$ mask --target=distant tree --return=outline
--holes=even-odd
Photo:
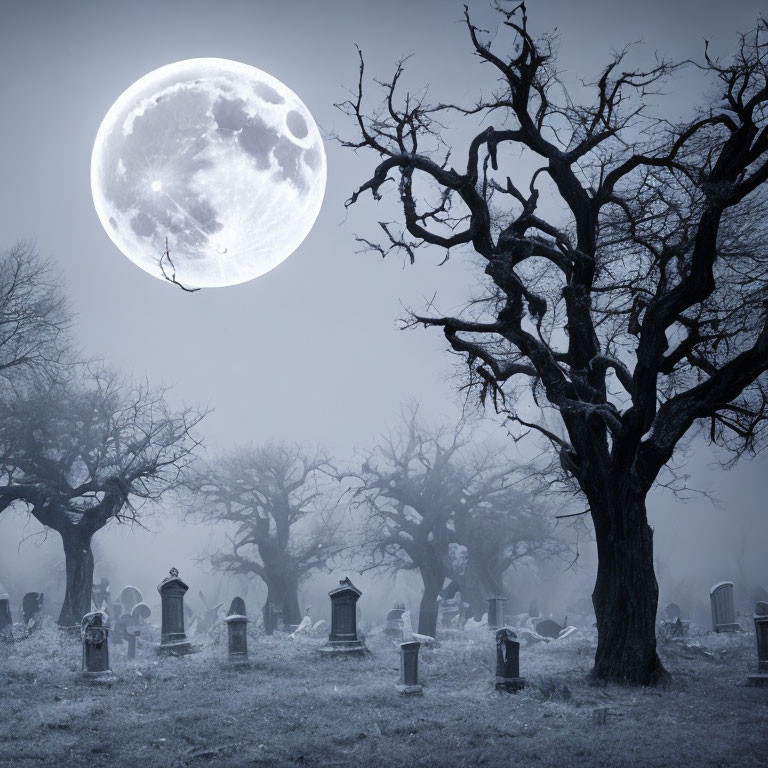
[[[193,432],[203,414],[188,408],[174,411],[168,403],[165,391],[130,385],[108,370],[82,372],[81,367],[63,380],[32,386],[24,392],[0,402],[0,462],[6,481],[0,489],[2,503],[21,502],[38,522],[58,532],[63,542],[66,566],[65,596],[58,624],[73,626],[90,610],[94,563],[91,544],[94,535],[112,521],[120,523],[139,521],[146,502],[156,502],[181,483],[182,476],[200,442]]]
[[[626,51],[617,54],[591,85],[569,95],[555,64],[556,48],[552,36],[533,39],[523,3],[508,9],[500,7],[500,35],[489,36],[464,16],[474,54],[498,76],[497,90],[468,107],[426,104],[425,92],[398,94],[404,65],[384,84],[384,106],[367,113],[363,106],[364,69],[361,55],[358,94],[340,106],[353,118],[360,136],[344,145],[377,155],[377,168],[346,204],[369,190],[377,201],[390,181],[396,190],[404,229],[383,221],[384,244],[359,238],[382,255],[397,248],[414,260],[420,246],[434,246],[444,260],[451,249],[471,248],[484,275],[480,293],[459,314],[413,313],[409,324],[441,328],[452,350],[467,361],[468,382],[520,427],[548,440],[565,480],[577,483],[595,528],[599,562],[593,600],[599,633],[593,673],[597,678],[651,684],[667,676],[657,654],[655,632],[658,592],[645,499],[685,437],[700,431],[710,440],[739,454],[759,448],[766,433],[768,348],[768,272],[765,253],[768,165],[768,25],[765,20],[743,37],[732,61],[720,62],[707,51],[699,67],[717,87],[717,97],[681,124],[661,119],[656,112],[662,81],[678,69],[662,61],[643,71],[626,66]],[[452,114],[485,121],[468,144],[461,167],[439,135]],[[524,415],[514,404],[521,380],[531,388],[542,418]]]
[[[310,451],[298,445],[269,444],[259,447],[243,447],[221,457],[209,466],[199,468],[188,485],[193,491],[194,516],[212,524],[228,526],[228,548],[209,554],[209,561],[215,570],[225,573],[258,576],[267,586],[267,606],[281,609],[283,622],[297,625],[303,617],[298,598],[298,587],[313,570],[325,569],[340,547],[337,531],[339,526],[332,491],[335,487],[334,470],[327,455],[320,450]]]
[[[70,334],[72,319],[61,285],[61,280],[48,260],[41,259],[32,243],[20,242],[0,253],[0,395],[8,392],[9,388],[21,386],[24,379],[35,375],[52,377],[60,363],[67,361],[71,343]]]
[[[353,497],[363,516],[359,545],[368,569],[382,568],[391,572],[416,570],[424,583],[418,622],[418,633],[434,636],[437,630],[438,599],[449,581],[452,596],[458,589],[480,617],[488,597],[504,594],[503,575],[513,563],[525,557],[544,556],[548,548],[557,549],[543,505],[533,505],[528,494],[511,486],[518,470],[502,454],[484,451],[471,454],[472,423],[462,417],[455,426],[428,430],[419,421],[416,407],[406,411],[398,427],[369,451],[359,471],[346,475],[357,481]],[[542,515],[536,522],[533,515]]]

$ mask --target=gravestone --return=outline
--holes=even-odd
[[[487,624],[489,630],[496,630],[505,626],[504,609],[507,598],[499,597],[493,597],[488,599],[488,619]]]
[[[109,662],[108,639],[109,629],[107,625],[108,617],[104,611],[95,611],[87,614],[81,619],[81,634],[83,650],[82,659],[82,673],[84,677],[93,678],[100,678],[112,675]]]
[[[459,626],[460,622],[460,617],[463,605],[461,595],[458,591],[454,598],[446,599],[442,600],[440,605],[441,613],[441,625],[446,628],[455,628]]]
[[[348,577],[339,582],[340,586],[328,593],[331,600],[331,630],[328,642],[318,650],[328,654],[341,653],[360,653],[365,652],[365,644],[359,639],[357,631],[357,617],[356,610],[357,602],[362,593],[352,583]]]
[[[667,621],[673,622],[681,618],[682,614],[680,607],[675,602],[671,602],[666,604],[663,610],[663,618]]]
[[[526,681],[520,677],[519,666],[519,653],[520,645],[516,638],[516,633],[505,626],[496,632],[496,643],[497,659],[495,689],[513,693],[523,689]]]
[[[42,609],[44,597],[44,593],[33,592],[25,594],[22,600],[22,621],[28,631],[32,631],[39,625]]]
[[[550,619],[545,619],[535,624],[535,632],[545,638],[556,639],[563,630],[564,628],[554,620]]]
[[[713,628],[715,632],[727,632],[740,631],[742,627],[735,621],[735,614],[732,582],[722,582],[712,587],[710,591],[710,600],[711,604]]]
[[[405,605],[401,603],[397,603],[394,608],[387,613],[384,630],[384,634],[389,636],[402,638],[404,625],[403,616],[406,610]]]
[[[754,621],[756,637],[758,662],[758,674],[748,676],[748,683],[752,685],[768,686],[768,602],[764,601],[760,601],[756,604],[754,616]]]
[[[246,609],[244,601],[241,597],[235,597],[232,602],[227,616],[225,619],[228,631],[228,650],[229,660],[234,662],[247,661],[248,654],[247,645],[247,626],[248,620],[246,614]]]
[[[119,598],[123,613],[124,612],[129,614],[138,603],[142,602],[143,598],[141,591],[134,586],[128,585],[121,592]]]
[[[109,580],[103,577],[102,577],[99,583],[92,585],[92,605],[94,606],[94,610],[108,610],[111,602]]]
[[[0,639],[9,640],[13,640],[13,631],[12,633],[13,622],[8,595],[3,595],[0,599]]]
[[[400,692],[405,695],[422,694],[422,686],[418,681],[418,656],[421,643],[417,641],[400,643],[401,655],[401,673],[399,685],[397,687]]]
[[[161,643],[157,651],[174,655],[182,655],[190,652],[191,647],[184,630],[184,607],[183,602],[184,596],[188,590],[188,586],[179,577],[179,573],[176,568],[172,568],[169,574],[157,588],[161,598]]]
[[[131,612],[131,617],[134,623],[138,625],[144,624],[150,617],[152,613],[151,608],[146,603],[140,602],[134,606]]]

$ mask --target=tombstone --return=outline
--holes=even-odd
[[[248,620],[246,614],[246,609],[244,601],[241,597],[235,597],[232,602],[227,616],[225,620],[228,632],[228,650],[229,660],[234,662],[247,661],[248,656],[247,643],[247,626]]]
[[[331,600],[331,630],[328,641],[320,650],[325,653],[360,653],[365,652],[365,644],[359,639],[357,631],[357,617],[356,610],[357,602],[362,593],[352,583],[348,577],[339,582],[341,586],[328,593]]]
[[[110,599],[110,591],[109,580],[103,577],[102,577],[99,584],[92,584],[92,605],[94,606],[94,610],[109,610],[111,600]]]
[[[675,602],[670,602],[665,605],[663,609],[663,616],[666,621],[673,622],[681,618],[682,614],[680,607]]]
[[[25,593],[22,602],[22,620],[27,630],[31,631],[35,629],[39,623],[43,604],[44,594],[36,592]]]
[[[384,631],[384,635],[402,638],[404,625],[403,616],[406,610],[405,605],[401,603],[397,603],[394,608],[387,613]]]
[[[441,625],[446,628],[455,628],[459,626],[461,613],[463,605],[461,595],[458,591],[454,598],[442,600],[440,605],[441,619]]]
[[[112,675],[109,663],[108,640],[108,615],[102,611],[95,611],[87,614],[81,619],[81,634],[83,650],[82,659],[82,673],[84,677],[93,678],[100,678]]]
[[[748,676],[748,683],[752,685],[768,686],[768,602],[764,601],[758,601],[755,608],[754,619],[757,646],[758,664],[758,674]]]
[[[497,660],[495,686],[496,690],[502,690],[507,692],[514,693],[524,688],[525,680],[520,677],[519,666],[519,653],[520,645],[516,638],[515,632],[505,626],[496,632],[496,642]]]
[[[488,630],[496,630],[505,626],[504,611],[504,605],[506,602],[506,598],[500,597],[493,597],[488,599]]]
[[[13,631],[12,633],[13,621],[10,606],[9,599],[7,595],[0,596],[0,639],[5,640],[13,640]]]
[[[536,633],[545,638],[554,639],[558,638],[564,628],[554,620],[550,619],[545,619],[534,624]]]
[[[404,642],[400,644],[401,654],[401,673],[399,685],[397,687],[400,692],[405,695],[422,694],[422,686],[418,681],[418,656],[421,643],[417,641]]]
[[[161,598],[161,643],[157,651],[174,655],[182,655],[190,652],[191,647],[184,630],[184,607],[183,602],[184,596],[188,590],[188,586],[179,577],[179,573],[176,568],[172,568],[169,574],[157,588]]]
[[[733,582],[721,582],[710,589],[710,598],[712,614],[713,630],[716,632],[726,632],[741,631],[740,625],[736,623],[733,594]]]
[[[131,618],[136,625],[142,625],[149,619],[152,613],[151,608],[145,603],[141,602],[136,604],[131,612]]]
[[[142,602],[143,598],[141,591],[134,586],[128,585],[121,591],[119,599],[123,612],[130,613],[138,603]]]

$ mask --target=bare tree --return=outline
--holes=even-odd
[[[26,242],[20,242],[0,254],[0,378],[4,393],[10,388],[19,386],[32,375],[52,375],[58,364],[67,359],[70,343],[71,314],[61,288],[61,281],[49,262],[40,258],[33,244]]]
[[[66,565],[65,596],[58,623],[63,626],[78,625],[82,616],[90,610],[94,560],[90,544],[94,535],[112,521],[120,523],[139,521],[145,502],[156,502],[181,483],[182,475],[200,442],[193,431],[204,415],[192,409],[171,410],[164,391],[153,391],[146,387],[129,385],[113,373],[103,369],[83,375],[72,372],[66,381],[38,385],[25,392],[0,403],[0,461],[6,482],[0,489],[2,503],[21,501],[41,524],[58,532],[63,542]]]
[[[424,93],[398,95],[403,63],[383,86],[384,106],[369,113],[363,107],[364,68],[361,54],[358,92],[340,107],[354,118],[360,137],[344,145],[379,156],[374,173],[348,200],[350,206],[367,190],[378,200],[389,180],[397,190],[404,229],[383,221],[384,245],[362,240],[382,254],[402,249],[412,261],[421,245],[444,251],[467,246],[484,267],[483,290],[456,316],[414,312],[409,324],[441,328],[453,351],[466,360],[469,380],[517,425],[515,429],[536,432],[549,442],[564,474],[579,485],[595,528],[599,563],[593,598],[599,637],[593,673],[598,678],[651,684],[667,676],[656,651],[655,623],[658,589],[653,566],[652,532],[646,518],[646,497],[684,438],[704,426],[707,437],[739,454],[758,447],[766,425],[765,371],[768,367],[768,287],[765,253],[766,180],[768,176],[768,25],[762,19],[726,64],[706,53],[700,68],[718,88],[718,97],[685,123],[674,123],[651,114],[663,82],[678,68],[662,61],[645,70],[628,68],[620,51],[591,85],[569,95],[556,69],[553,37],[533,38],[523,3],[510,10],[500,7],[500,34],[493,41],[464,14],[474,54],[498,76],[497,90],[468,107],[427,104]],[[465,167],[453,167],[439,133],[450,115],[486,121],[467,145]],[[541,417],[524,417],[510,395],[520,393],[519,382],[527,382]],[[536,158],[539,168],[526,177],[522,158]],[[542,210],[563,209],[562,219]]]
[[[353,498],[364,515],[359,544],[368,568],[382,568],[391,572],[417,570],[422,578],[423,592],[419,611],[418,632],[434,637],[437,629],[438,598],[450,582],[446,596],[453,596],[458,589],[481,616],[487,597],[505,592],[502,577],[512,564],[525,558],[545,554],[549,545],[556,549],[543,508],[537,504],[534,514],[542,514],[538,522],[529,519],[533,508],[524,491],[514,489],[517,469],[499,452],[485,451],[470,452],[474,424],[464,417],[454,426],[428,430],[418,420],[418,408],[406,410],[398,427],[368,452],[359,472],[346,474],[358,482]]]
[[[339,525],[330,491],[335,472],[327,455],[319,450],[311,452],[298,445],[272,444],[259,447],[242,447],[220,458],[210,466],[199,469],[189,485],[194,492],[195,515],[210,523],[231,525],[234,529],[230,536],[228,549],[212,553],[209,558],[213,569],[226,573],[258,576],[268,586],[265,613],[269,606],[280,607],[285,624],[298,624],[302,617],[298,596],[299,584],[315,569],[325,569],[340,547],[337,532]]]

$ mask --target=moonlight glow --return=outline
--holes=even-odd
[[[255,67],[223,59],[205,58],[181,61],[153,71],[129,87],[107,112],[96,137],[91,161],[91,186],[95,207],[104,228],[117,247],[138,266],[162,280],[161,261],[167,240],[177,280],[187,287],[229,286],[261,276],[287,258],[308,235],[320,210],[326,182],[326,159],[318,127],[302,101],[280,81]]]

